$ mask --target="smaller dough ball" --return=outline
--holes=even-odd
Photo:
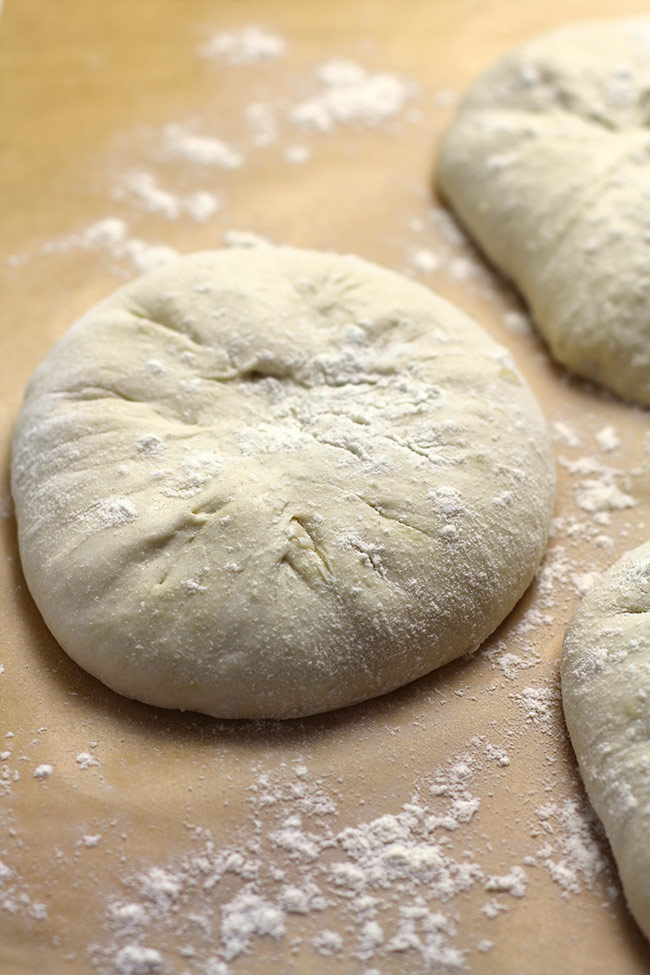
[[[357,258],[271,246],[189,255],[122,288],[83,317],[60,341],[30,380],[14,438],[13,476],[22,563],[31,592],[55,638],[81,666],[124,695],[160,706],[196,710],[222,717],[291,717],[349,705],[391,690],[476,647],[498,625],[526,589],[545,549],[554,495],[553,460],[546,426],[533,397],[508,353],[460,311],[421,286]]]
[[[530,41],[504,55],[474,82],[461,102],[442,143],[437,174],[441,191],[491,261],[517,284],[556,360],[640,405],[650,405],[650,239],[648,228],[650,201],[650,17],[571,24]]]
[[[567,726],[589,797],[606,830],[619,870],[629,907],[646,936],[650,938],[650,545],[650,541],[623,556],[602,578],[586,596],[567,628],[561,656],[562,697]]]

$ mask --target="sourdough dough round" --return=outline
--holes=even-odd
[[[438,169],[439,187],[490,259],[518,285],[555,357],[576,372],[644,405],[650,401],[650,17],[570,25],[542,36],[506,54],[475,81],[466,94],[443,140]]]
[[[629,906],[642,930],[650,939],[650,546],[649,542],[624,555],[587,595],[567,628],[561,656],[562,698],[567,725],[589,797],[604,825],[618,866]]]
[[[497,626],[526,589],[544,551],[553,500],[552,458],[546,427],[536,403],[507,352],[458,310],[421,286],[357,258],[263,246],[254,250],[209,252],[186,256],[122,288],[75,323],[38,369],[28,386],[14,441],[13,476],[23,566],[30,589],[52,633],[81,666],[124,695],[154,704],[231,717],[299,716],[339,707],[387,692],[474,648]]]

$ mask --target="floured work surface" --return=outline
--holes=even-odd
[[[613,863],[584,798],[561,715],[557,663],[565,622],[600,572],[648,535],[650,442],[647,414],[569,376],[551,362],[513,293],[479,258],[430,191],[436,145],[457,96],[477,71],[510,45],[569,19],[639,12],[640,4],[582,3],[368,3],[361,4],[115,3],[100,10],[84,2],[9,2],[4,26],[4,234],[3,437],[5,459],[24,384],[51,344],[77,316],[115,287],[175,252],[272,241],[353,253],[412,275],[458,303],[510,349],[540,400],[555,436],[559,484],[555,532],[537,580],[512,615],[477,653],[382,699],[320,717],[288,723],[223,722],[147,708],[114,695],[71,663],[48,633],[29,596],[20,570],[5,462],[3,492],[6,590],[0,670],[0,966],[3,972],[231,973],[400,972],[547,973],[647,971],[650,950],[625,911]]]

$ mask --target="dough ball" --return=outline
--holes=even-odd
[[[623,556],[587,595],[568,626],[561,655],[562,698],[567,725],[589,797],[606,830],[618,867],[629,906],[642,930],[650,939],[650,545],[649,541]]]
[[[423,287],[358,258],[262,246],[254,250],[205,252],[184,257],[120,289],[78,321],[56,345],[29,383],[14,439],[13,478],[23,567],[33,597],[58,642],[81,666],[121,694],[157,705],[232,717],[290,717],[346,706],[389,691],[476,647],[500,623],[526,589],[545,549],[554,493],[552,453],[540,409],[508,354],[461,312]]]
[[[650,406],[650,98],[650,17],[569,25],[537,38],[506,54],[476,80],[463,99],[442,143],[438,172],[439,187],[492,262],[518,285],[555,358],[581,375],[609,387],[623,397]]]

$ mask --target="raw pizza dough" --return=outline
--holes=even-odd
[[[567,628],[561,659],[562,696],[566,721],[588,794],[605,827],[620,873],[628,904],[642,930],[650,939],[650,545],[649,541],[622,557],[587,595]]]
[[[206,252],[184,257],[118,290],[75,324],[56,346],[29,382],[14,441],[13,477],[22,561],[31,592],[55,638],[80,665],[121,694],[153,704],[229,717],[289,717],[333,709],[387,692],[476,647],[502,620],[526,589],[545,549],[554,493],[552,452],[540,409],[508,354],[461,312],[416,283],[353,257],[262,246],[253,250]]]
[[[442,143],[438,172],[440,189],[491,260],[519,286],[555,358],[578,373],[607,386],[624,397],[650,406],[650,17],[569,25],[540,37],[506,54],[475,81],[465,96]]]

